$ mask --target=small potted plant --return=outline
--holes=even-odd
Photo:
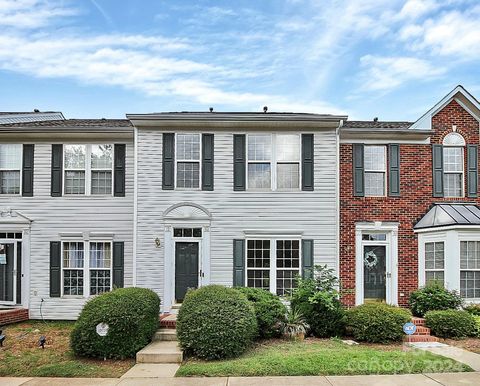
[[[283,337],[287,339],[300,340],[304,340],[305,337],[310,327],[306,321],[302,313],[294,309],[290,309],[287,313],[284,322],[282,323],[281,330]]]

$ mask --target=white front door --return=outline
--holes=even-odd
[[[395,305],[398,303],[397,282],[398,263],[397,262],[397,233],[391,229],[357,229],[356,248],[356,304],[362,304],[366,302],[382,302]]]

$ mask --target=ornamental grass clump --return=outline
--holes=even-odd
[[[254,308],[245,295],[234,289],[218,285],[211,285],[194,290],[189,290],[186,295],[178,314],[176,326],[178,339],[182,348],[189,354],[204,359],[210,360],[236,357],[243,353],[252,343],[258,333],[257,324]]]

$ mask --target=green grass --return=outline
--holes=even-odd
[[[0,349],[0,376],[51,377],[119,377],[135,364],[133,359],[123,360],[99,360],[79,358],[75,357],[71,351],[69,345],[70,333],[73,327],[73,322],[48,322],[31,321],[7,326],[3,330],[7,337],[4,343],[4,347]],[[44,350],[38,346],[39,337],[43,335],[47,338],[47,343]]]
[[[349,346],[336,339],[328,340],[309,339],[303,342],[270,341],[258,345],[239,358],[235,359],[209,362],[192,359],[186,361],[177,372],[176,376],[296,376],[321,375],[395,374],[434,372],[446,372],[473,371],[470,367],[459,363],[453,360],[422,351],[412,350],[405,351],[399,344],[393,346],[369,345],[361,345]]]

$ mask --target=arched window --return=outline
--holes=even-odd
[[[443,144],[444,187],[444,193],[445,197],[462,197],[464,194],[464,152],[465,140],[461,134],[453,132],[444,137]]]

